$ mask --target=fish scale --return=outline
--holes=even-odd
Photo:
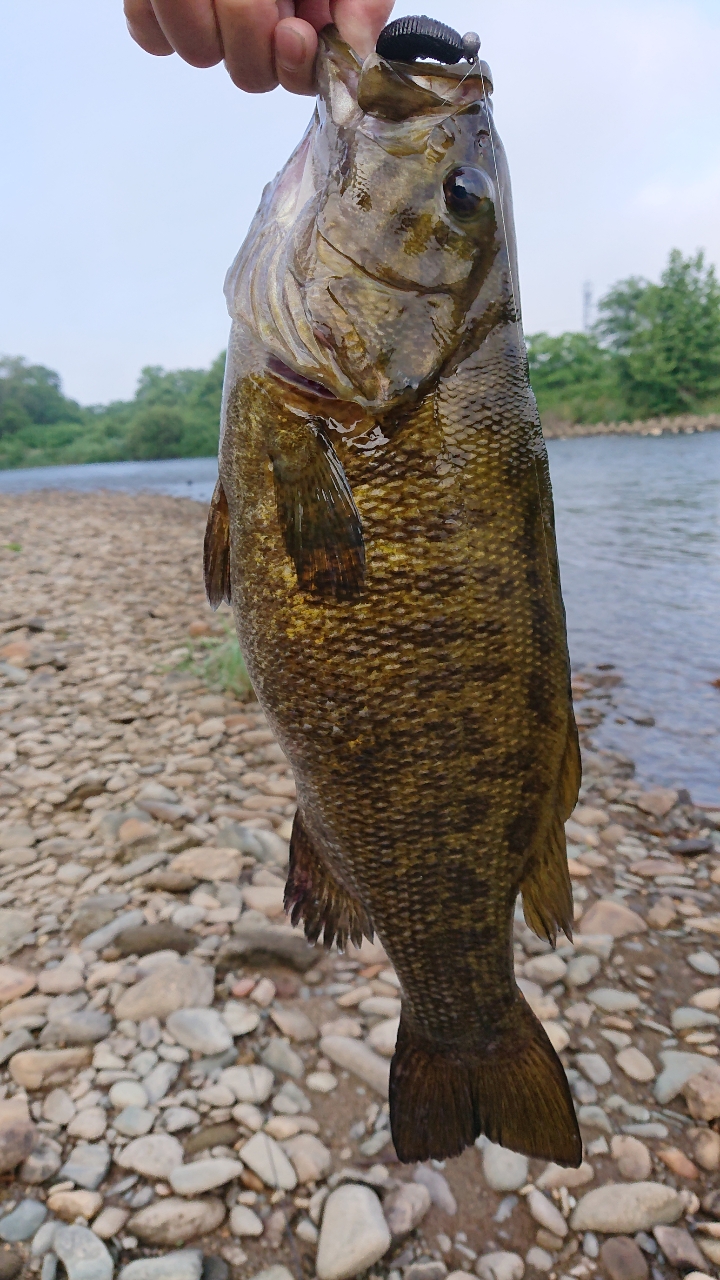
[[[239,638],[257,695],[293,768],[299,797],[285,901],[311,937],[344,943],[378,931],[402,983],[403,1010],[391,1075],[391,1125],[400,1160],[454,1155],[481,1133],[517,1150],[575,1165],[580,1160],[579,1134],[564,1072],[548,1040],[515,984],[511,940],[515,898],[522,888],[528,922],[544,937],[571,926],[571,898],[562,826],[576,799],[579,768],[546,456],[510,292],[514,246],[505,241],[495,206],[502,199],[509,223],[509,180],[491,169],[483,140],[492,124],[483,69],[473,73],[483,107],[453,111],[423,68],[421,94],[412,75],[373,55],[362,66],[331,29],[321,36],[320,80],[325,111],[316,119],[315,195],[284,228],[282,253],[272,226],[273,187],[228,279],[234,324],[229,353],[219,482],[208,527],[205,573],[212,602],[231,596]],[[375,210],[373,266],[396,283],[411,245],[412,272],[448,282],[443,310],[458,317],[454,334],[436,328],[436,295],[417,290],[410,310],[357,260],[347,258],[342,324],[333,327],[339,292],[327,272],[327,255],[312,256],[312,209],[337,242],[361,245],[368,212],[353,198],[352,157],[362,157],[362,189],[366,191],[369,141],[382,133],[381,171],[396,156],[397,199],[406,211],[402,227],[388,206]],[[305,324],[325,325],[325,368],[297,363],[297,346],[267,348],[269,327],[254,315],[256,270],[276,305],[288,305],[283,272],[293,271]],[[466,223],[443,204],[448,164],[455,175],[477,198]],[[428,213],[450,227],[436,242],[422,241],[433,262],[418,268],[411,213],[428,226]],[[330,88],[338,77],[365,109],[334,123]],[[453,119],[444,160],[429,140],[442,111]],[[344,190],[339,196],[332,157],[344,156]],[[283,208],[288,206],[287,176],[275,180]],[[421,163],[418,147],[424,120],[429,141]],[[413,165],[402,164],[406,124]],[[386,370],[375,382],[370,374],[372,359]],[[401,73],[405,120],[396,100]],[[371,294],[375,311],[361,310]]]

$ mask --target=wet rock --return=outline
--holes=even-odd
[[[220,1200],[209,1197],[198,1200],[187,1200],[176,1197],[166,1197],[147,1206],[132,1216],[127,1224],[127,1229],[145,1244],[160,1246],[172,1246],[207,1234],[217,1229],[225,1218],[225,1206]]]
[[[476,1264],[476,1273],[480,1280],[522,1280],[525,1272],[525,1265],[523,1260],[517,1253],[502,1251],[488,1253],[480,1257]]]
[[[214,998],[214,968],[195,961],[183,959],[164,964],[124,992],[116,1004],[116,1018],[138,1021],[152,1017],[156,1017],[161,1020],[178,1010],[185,1008],[209,1007]]]
[[[122,956],[134,955],[143,956],[163,950],[172,950],[183,956],[194,948],[198,942],[197,936],[171,922],[167,921],[152,925],[147,924],[125,929],[115,937],[114,944]]]
[[[694,1270],[701,1270],[704,1265],[704,1258],[688,1231],[682,1228],[661,1225],[653,1228],[653,1234],[670,1265],[681,1271]]]
[[[25,1241],[32,1237],[43,1223],[47,1214],[47,1207],[35,1199],[25,1199],[13,1210],[8,1214],[0,1219],[0,1239],[10,1243]]]
[[[525,1185],[528,1179],[529,1162],[527,1157],[506,1149],[499,1145],[486,1141],[482,1146],[482,1164],[484,1177],[491,1189],[498,1192],[514,1191]]]
[[[86,1227],[75,1225],[58,1227],[53,1238],[53,1249],[63,1264],[67,1273],[68,1280],[113,1280],[114,1267],[112,1258],[106,1247],[99,1237]]]
[[[103,1180],[110,1165],[110,1151],[106,1144],[102,1143],[90,1144],[79,1141],[62,1167],[61,1176],[88,1190],[96,1190]]]
[[[117,1280],[200,1280],[203,1272],[203,1256],[200,1250],[183,1250],[169,1252],[161,1257],[137,1259],[123,1267]]]
[[[678,1192],[663,1184],[651,1182],[637,1182],[629,1184],[610,1183],[589,1192],[579,1201],[570,1219],[571,1228],[576,1231],[598,1231],[610,1234],[633,1234],[638,1231],[647,1231],[660,1224],[673,1224],[683,1213],[683,1203]]]
[[[23,1097],[19,1096],[0,1102],[0,1173],[6,1173],[12,1170],[30,1155],[36,1142],[37,1132],[29,1114],[27,1100]]]
[[[63,1083],[74,1078],[78,1071],[87,1066],[91,1059],[91,1051],[86,1048],[53,1050],[26,1050],[15,1055],[10,1061],[9,1070],[16,1083],[33,1092],[46,1084]]]
[[[611,1153],[613,1158],[617,1163],[619,1174],[625,1179],[638,1182],[648,1180],[652,1171],[652,1160],[649,1149],[641,1140],[632,1135],[614,1135],[611,1141]]]
[[[398,1241],[410,1233],[423,1219],[429,1210],[432,1202],[428,1189],[420,1183],[404,1183],[384,1201],[384,1209],[386,1220],[394,1242]]]
[[[615,939],[633,935],[647,931],[648,927],[644,919],[624,904],[610,897],[596,901],[583,916],[578,929],[580,934],[609,934]]]
[[[297,1184],[297,1176],[289,1159],[277,1142],[266,1133],[258,1132],[245,1143],[239,1152],[241,1161],[257,1175],[266,1186],[284,1190],[293,1190]]]
[[[160,1179],[168,1179],[172,1173],[183,1162],[183,1149],[177,1139],[167,1134],[156,1134],[138,1138],[130,1143],[116,1157],[116,1162],[120,1167],[132,1170],[149,1178]]]
[[[619,1235],[604,1242],[600,1249],[599,1255],[603,1270],[610,1280],[647,1280],[649,1269],[645,1257],[636,1242],[625,1235]]]
[[[363,1043],[346,1037],[330,1036],[321,1038],[320,1051],[338,1066],[350,1071],[384,1098],[388,1097],[389,1081],[389,1063],[381,1058]]]
[[[355,1184],[345,1184],[333,1191],[326,1201],[317,1252],[316,1269],[318,1280],[349,1280],[381,1259],[389,1249],[391,1242],[390,1232],[377,1196],[369,1187]]]
[[[211,1008],[183,1008],[169,1015],[166,1022],[167,1029],[177,1042],[192,1051],[207,1055],[220,1054],[233,1046],[233,1039],[219,1012]]]
[[[170,1172],[169,1179],[172,1188],[178,1195],[193,1196],[220,1187],[240,1176],[244,1167],[238,1160],[217,1157],[194,1161],[186,1165],[181,1165]]]

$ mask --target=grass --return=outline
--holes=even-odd
[[[184,656],[180,657],[181,649],[170,655],[170,666],[166,670],[184,671],[203,679],[211,688],[232,694],[240,700],[246,699],[253,691],[237,639],[231,626],[223,621],[224,637],[205,637],[196,641],[196,648],[189,644],[184,648]]]

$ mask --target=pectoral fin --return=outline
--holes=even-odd
[[[286,550],[294,565],[299,589],[325,599],[350,600],[358,597],[365,587],[365,550],[361,520],[345,472],[331,445],[318,428],[311,428],[300,457],[288,457],[281,451],[272,456],[278,520]]]
[[[223,601],[231,603],[230,562],[230,532],[228,502],[221,481],[218,480],[211,501],[205,535],[203,562],[206,594],[211,607],[216,610]]]

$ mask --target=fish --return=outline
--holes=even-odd
[[[493,118],[491,74],[487,64],[402,63],[372,53],[362,61],[330,26],[319,37],[317,106],[306,133],[283,169],[269,185],[225,284],[231,327],[224,394],[218,481],[208,519],[203,565],[210,604],[232,603],[240,646],[258,699],[291,765],[298,789],[284,904],[311,941],[344,948],[378,935],[399,977],[403,1004],[389,1085],[391,1133],[400,1162],[453,1157],[481,1136],[519,1152],[577,1167],[582,1145],[566,1075],[548,1036],[515,983],[512,926],[519,893],[529,928],[554,945],[559,931],[572,936],[573,906],[563,827],[579,796],[580,767],[546,449],[530,384],[519,310],[511,189],[507,161]]]

